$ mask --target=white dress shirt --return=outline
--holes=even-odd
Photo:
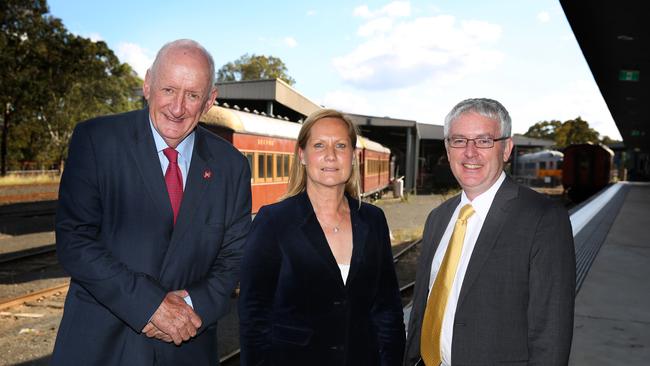
[[[339,264],[337,263],[340,270],[344,285],[345,283],[346,285],[347,278],[349,274],[350,266],[352,265],[348,264]]]
[[[434,256],[432,263],[429,285],[430,292],[445,254],[461,208],[470,203],[475,212],[468,220],[463,246],[453,284],[449,293],[442,324],[440,343],[442,366],[452,366],[451,356],[454,319],[459,296],[466,271],[478,237],[484,222],[497,191],[505,179],[505,174],[503,171],[498,179],[487,191],[476,197],[473,201],[469,200],[463,190],[460,203],[456,208],[446,229]]]

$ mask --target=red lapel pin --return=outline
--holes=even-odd
[[[204,170],[203,174],[203,178],[206,179],[210,179],[212,177],[212,173],[210,169],[205,169],[207,170]]]

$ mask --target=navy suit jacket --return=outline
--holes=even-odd
[[[251,219],[250,172],[246,159],[231,144],[197,126],[195,143],[177,223],[173,226],[173,214],[149,122],[148,109],[97,118],[78,124],[70,141],[69,155],[60,186],[56,223],[57,252],[61,265],[72,276],[63,318],[57,336],[52,363],[58,365],[213,365],[218,363],[216,336],[217,320],[228,312],[231,293],[238,279],[240,259]],[[198,335],[180,346],[148,338],[140,332],[161,303],[167,292],[185,288],[189,293],[195,310],[203,322]]]
[[[278,203],[263,207],[254,220],[243,261],[239,310],[242,365],[314,366],[357,365],[401,365],[405,339],[402,307],[392,257],[387,224],[382,211],[373,206],[348,197],[353,234],[353,250],[349,275],[345,284],[307,195],[302,193]]]
[[[565,209],[543,196],[506,178],[496,194],[478,237],[462,284],[454,319],[451,357],[453,366],[472,365],[567,365],[572,338],[575,286],[575,258],[571,225]],[[405,366],[412,366],[420,361],[420,335],[423,316],[427,301],[432,260],[442,236],[460,199],[460,195],[445,202],[431,212],[425,226],[422,249],[417,270],[413,306],[409,322]]]

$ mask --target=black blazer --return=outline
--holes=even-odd
[[[60,186],[56,225],[57,252],[61,265],[72,276],[64,313],[57,337],[52,361],[54,365],[188,365],[213,365],[217,363],[216,334],[217,319],[228,312],[231,293],[238,279],[240,259],[251,221],[250,174],[246,159],[232,145],[198,126],[181,208],[174,228],[172,210],[149,122],[148,109],[98,118],[77,125],[70,144],[69,156]],[[204,322],[198,336],[179,346],[148,338],[140,332],[158,307],[167,292],[187,288],[195,310]]]
[[[461,288],[453,327],[452,354],[452,365],[567,365],[572,338],[575,286],[575,258],[571,226],[566,210],[543,196],[506,178],[496,194],[473,251]],[[461,197],[457,195],[432,211],[427,220],[423,237],[424,241],[417,272],[413,307],[409,322],[405,365],[415,365],[420,358],[420,338],[422,318],[426,305],[432,260],[440,240]]]
[[[382,211],[376,207],[348,197],[353,231],[353,252],[347,284],[343,283],[340,271],[315,215],[307,194],[303,193],[275,204],[263,207],[257,215],[247,241],[247,247],[242,264],[242,274],[239,306],[242,365],[276,365],[280,366],[301,365],[401,365],[404,347],[404,332],[403,315],[397,281],[393,264],[387,224]]]

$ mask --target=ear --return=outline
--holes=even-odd
[[[303,149],[299,148],[298,150],[300,161],[302,165],[306,165],[305,159],[304,157],[304,153]]]
[[[505,142],[504,143],[503,160],[504,163],[508,161],[510,157],[514,144],[512,139],[511,137],[503,141]]]
[[[145,76],[143,85],[142,89],[143,91],[143,95],[147,101],[149,99],[151,91],[151,86],[152,80],[151,73],[150,69],[148,69]]]
[[[210,92],[209,96],[205,103],[203,108],[202,113],[207,113],[212,106],[213,106],[216,99],[218,95],[217,87],[213,87]]]

